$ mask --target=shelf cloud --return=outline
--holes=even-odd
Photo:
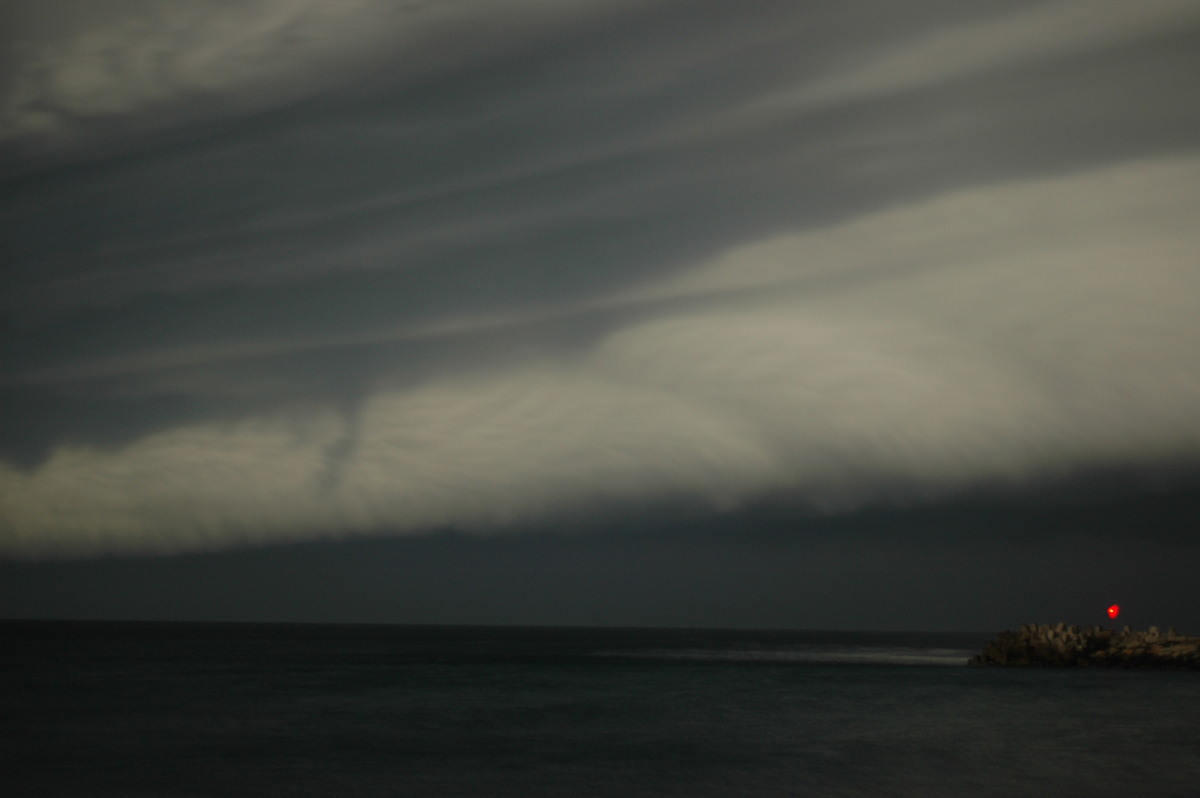
[[[3,58],[13,67],[0,106],[0,240],[13,267],[3,279],[0,451],[0,555],[20,557],[210,550],[246,544],[370,534],[415,535],[446,527],[484,534],[594,525],[596,518],[665,506],[722,515],[775,495],[815,513],[836,514],[881,502],[935,502],[980,485],[1026,486],[1108,468],[1159,473],[1200,456],[1199,156],[1195,91],[1200,14],[1193,3],[1155,2],[1104,10],[1072,0],[1017,4],[790,4],[461,2],[120,3],[101,15],[87,3],[17,3]]]

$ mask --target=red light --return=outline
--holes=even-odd
[[[1110,619],[1115,619],[1118,615],[1120,610],[1119,605],[1115,604],[1107,608],[1107,613]]]

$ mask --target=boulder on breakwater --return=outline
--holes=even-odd
[[[1200,637],[1178,636],[1173,628],[1163,633],[1156,626],[1144,631],[1133,631],[1127,626],[1120,631],[1114,631],[1097,626],[1069,626],[1059,622],[1055,625],[1023,624],[1017,632],[1005,631],[987,645],[983,651],[968,661],[969,665],[1065,667],[1107,667],[1200,670]]]

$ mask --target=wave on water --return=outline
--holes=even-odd
[[[793,649],[650,649],[639,651],[597,651],[596,656],[605,656],[642,659],[691,661],[796,664],[840,664],[930,666],[963,666],[975,652],[971,649],[942,648],[854,647],[814,647]]]

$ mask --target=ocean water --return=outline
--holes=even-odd
[[[964,664],[989,635],[669,630],[0,622],[0,796],[577,796],[1200,796],[1200,673],[968,668]]]

